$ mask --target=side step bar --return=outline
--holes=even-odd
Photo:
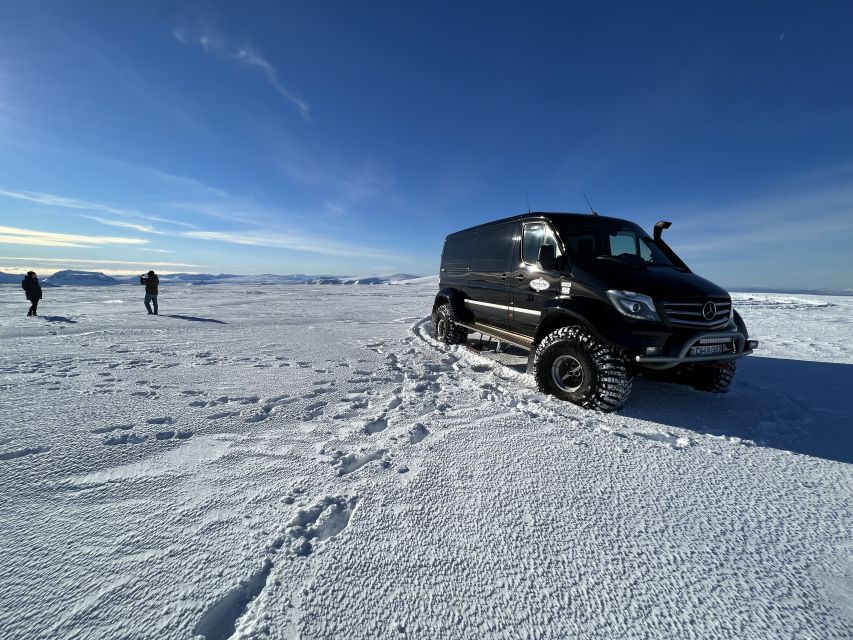
[[[483,333],[503,342],[505,342],[529,351],[532,347],[533,343],[533,339],[526,336],[476,322],[472,323],[464,323],[456,321],[455,324],[473,332]]]

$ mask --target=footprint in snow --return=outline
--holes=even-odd
[[[308,421],[315,419],[323,413],[322,409],[328,405],[328,403],[324,401],[319,401],[310,404],[306,406],[302,417],[303,420]]]
[[[216,420],[231,417],[239,416],[241,412],[237,411],[226,411],[214,413],[207,417],[207,420]]]
[[[308,556],[313,550],[312,542],[316,540],[325,541],[341,533],[348,525],[356,503],[356,498],[348,498],[327,496],[311,507],[300,510],[288,524],[285,534],[273,542],[260,568],[245,580],[231,589],[208,609],[200,618],[193,629],[193,634],[203,636],[209,639],[223,639],[231,637],[234,633],[237,621],[265,588],[273,567],[274,557],[286,543],[290,542],[289,552],[295,556]]]
[[[316,397],[333,391],[333,388],[322,387],[318,387],[312,391],[307,393],[302,397],[306,399]]]
[[[358,454],[353,453],[347,454],[342,454],[332,463],[338,476],[346,475],[358,470],[369,463],[378,460],[382,460],[382,466],[386,468],[390,466],[390,461],[384,458],[388,450],[380,449],[372,453]]]
[[[175,432],[170,430],[156,433],[154,437],[158,440],[162,440],[181,439],[181,440],[191,438],[194,432],[188,430],[186,431],[179,431]]]
[[[388,426],[387,420],[383,417],[380,417],[376,419],[368,422],[363,425],[362,429],[365,434],[372,435],[378,433],[385,430]]]
[[[116,445],[139,444],[147,440],[147,436],[129,433],[107,437],[102,444],[107,445]]]
[[[416,423],[408,432],[409,443],[413,445],[417,444],[424,440],[431,432],[421,423]]]
[[[680,449],[690,446],[692,443],[690,439],[686,437],[679,437],[666,433],[650,433],[636,432],[633,434],[647,440],[659,442],[671,448]]]
[[[293,540],[290,546],[290,551],[297,556],[306,556],[313,552],[313,541],[325,541],[338,535],[348,526],[356,503],[356,498],[348,498],[336,496],[326,496],[310,507],[305,509],[299,510],[288,524],[286,530],[286,535]]]
[[[51,448],[48,447],[36,446],[38,447],[27,447],[16,450],[4,452],[0,452],[0,460],[9,460],[46,452]]]

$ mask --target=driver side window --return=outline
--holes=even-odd
[[[525,263],[532,264],[536,264],[539,254],[540,248],[544,245],[551,245],[555,247],[555,254],[558,256],[562,255],[559,246],[553,233],[548,225],[544,223],[531,223],[524,225],[523,229],[522,244],[522,259]]]

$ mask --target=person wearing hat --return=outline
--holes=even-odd
[[[22,282],[22,288],[25,292],[26,298],[31,304],[27,316],[37,316],[37,309],[39,301],[42,299],[42,290],[36,274],[35,272],[29,270]]]
[[[158,299],[157,301],[158,292],[159,278],[152,269],[147,275],[142,275],[140,278],[140,284],[145,286],[145,296],[144,303],[148,313],[149,314],[158,315]],[[153,312],[151,305],[153,301]]]

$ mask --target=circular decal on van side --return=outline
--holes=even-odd
[[[547,290],[550,286],[549,282],[541,278],[533,279],[529,284],[530,287],[538,292],[539,291]]]

